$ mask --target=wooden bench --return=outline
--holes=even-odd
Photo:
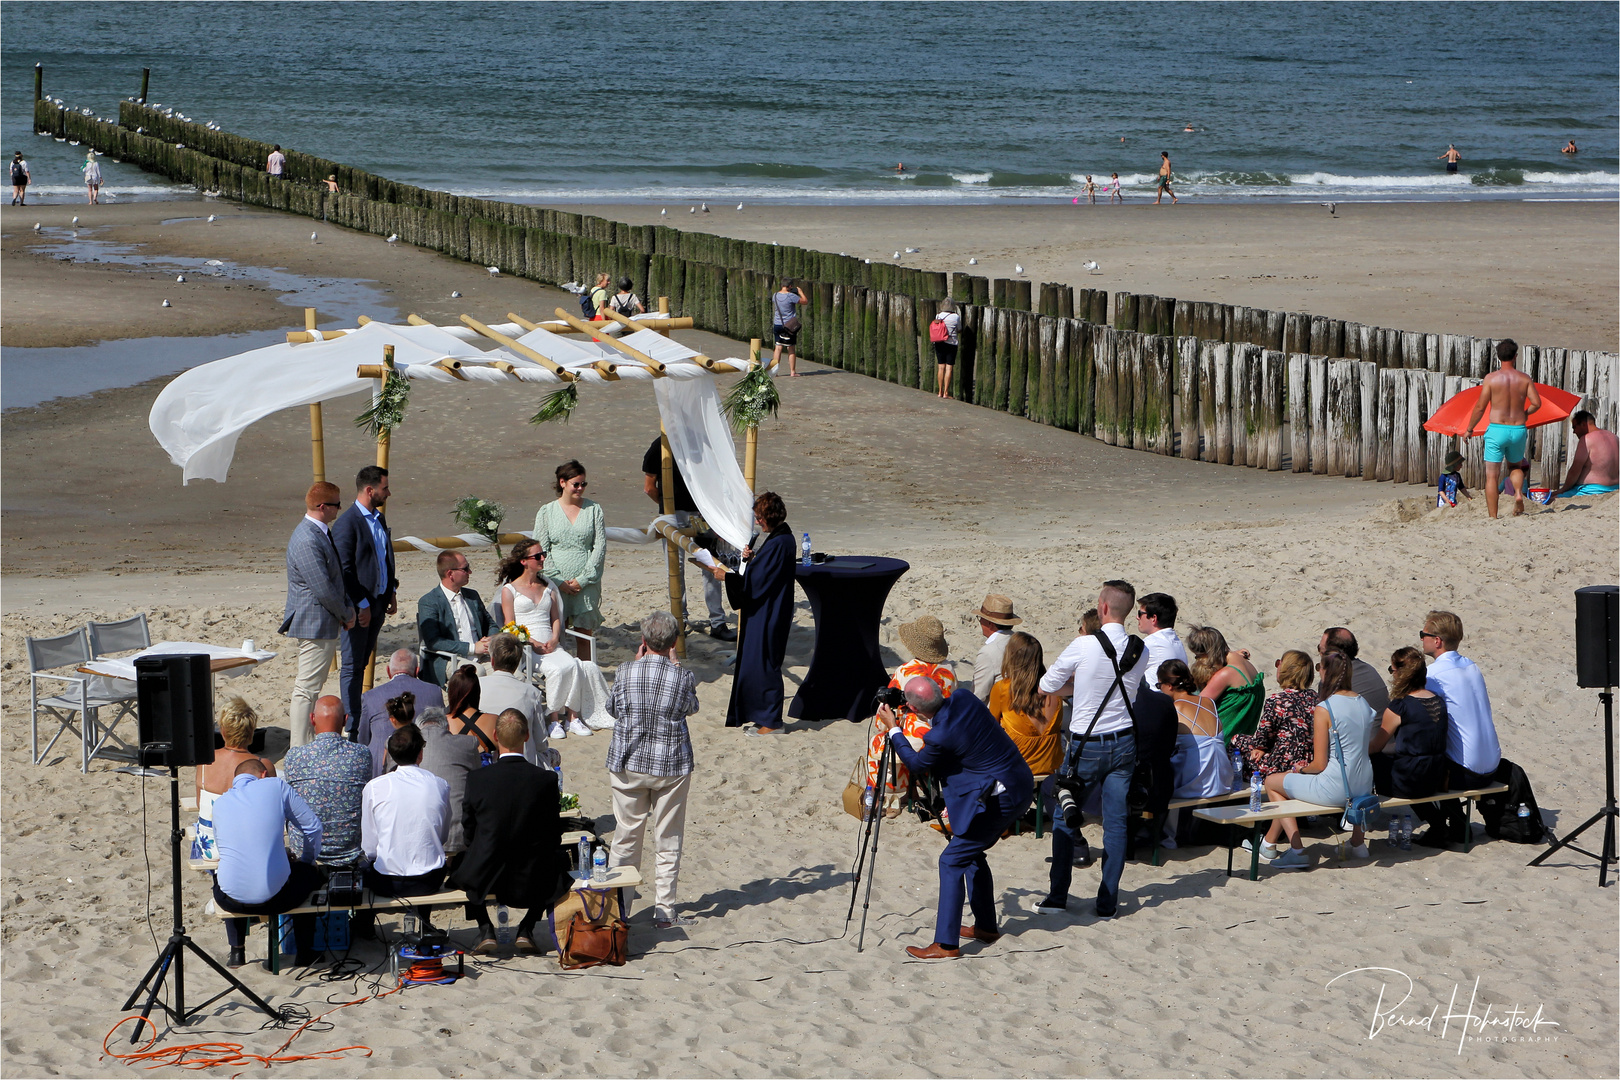
[[[561,833],[561,847],[570,849],[576,847],[581,838],[590,838],[594,844],[596,840],[596,834],[588,831],[580,830],[572,830]],[[194,871],[204,872],[215,871],[218,867],[218,860],[187,857],[187,867]],[[184,831],[188,840],[193,834],[191,828],[187,826]],[[336,869],[334,866],[327,869]]]
[[[449,890],[423,896],[397,897],[376,895],[369,889],[362,889],[360,901],[342,906],[305,904],[288,910],[280,915],[316,914],[321,915],[336,911],[410,912],[422,907],[435,909],[465,906],[473,901],[464,890]],[[605,880],[598,882],[587,877],[575,880],[572,889],[577,892],[592,891],[616,891],[621,918],[627,918],[627,907],[624,890],[643,884],[643,879],[637,867],[620,866],[609,869]],[[245,915],[225,910],[215,903],[215,916],[219,919],[243,918],[267,922],[271,928],[269,964],[272,973],[280,972],[280,944],[274,929],[279,915]],[[484,904],[497,902],[494,895],[484,897]]]
[[[1167,805],[1167,810],[1192,809],[1225,803],[1248,798],[1250,789],[1246,786],[1223,794],[1198,798],[1172,799]],[[1161,842],[1164,830],[1162,821],[1155,836],[1151,856],[1151,865],[1160,866],[1162,853]]]
[[[1344,813],[1344,806],[1329,806],[1296,800],[1285,800],[1280,802],[1268,802],[1260,812],[1250,811],[1247,806],[1220,806],[1196,808],[1192,811],[1196,817],[1232,827],[1251,826],[1251,880],[1258,880],[1260,845],[1265,827],[1277,819],[1324,815],[1336,818]],[[1387,809],[1455,799],[1464,802],[1466,820],[1471,818],[1473,802],[1481,796],[1506,792],[1507,785],[1499,784],[1483,788],[1442,792],[1431,796],[1418,798],[1380,798],[1380,807]],[[1228,848],[1227,875],[1232,875],[1234,845]],[[1470,826],[1462,847],[1465,852],[1472,849],[1472,834]]]

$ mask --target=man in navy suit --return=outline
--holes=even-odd
[[[952,836],[939,860],[940,894],[934,943],[927,947],[907,946],[907,953],[918,959],[957,958],[961,936],[967,936],[988,944],[1000,938],[992,877],[985,854],[1030,806],[1034,785],[1032,773],[1013,742],[981,702],[960,686],[947,701],[934,681],[918,675],[903,686],[907,703],[919,716],[932,717],[933,724],[920,751],[913,749],[887,705],[879,709],[876,723],[888,733],[896,754],[914,776],[926,771],[942,781],[947,820]],[[976,922],[969,927],[960,924],[964,892]]]
[[[341,562],[346,595],[356,611],[356,625],[342,633],[341,645],[340,691],[348,719],[347,726],[352,732],[362,711],[362,690],[364,673],[371,660],[385,615],[395,614],[397,581],[391,536],[383,510],[390,493],[387,469],[367,465],[356,474],[356,498],[332,525],[331,534]]]

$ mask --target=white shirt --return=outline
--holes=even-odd
[[[279,176],[282,174],[284,165],[286,160],[285,156],[279,151],[273,151],[269,156],[267,160],[267,172],[271,175]]]
[[[362,792],[362,850],[380,873],[396,876],[415,876],[437,869],[445,864],[444,842],[448,834],[450,789],[447,781],[413,764],[368,781]]]
[[[447,599],[455,622],[459,640],[474,646],[477,640],[474,634],[469,610],[464,599],[459,592],[453,592],[448,588],[441,584],[441,588]]]
[[[1010,632],[1006,630],[999,630],[985,638],[975,660],[973,671],[973,693],[982,702],[987,702],[994,682],[1001,672],[1007,645],[1010,640]]]
[[[313,523],[326,535],[330,536],[330,527],[328,523],[312,514],[306,513],[306,519]]]
[[[1496,769],[1502,757],[1484,679],[1474,662],[1454,651],[1447,651],[1435,659],[1427,670],[1427,688],[1445,700],[1448,714],[1447,758],[1474,773],[1490,774]]]
[[[1070,730],[1083,735],[1107,695],[1107,701],[1091,730],[1094,736],[1129,730],[1132,724],[1125,702],[1118,691],[1107,694],[1114,681],[1114,669],[1098,641],[1089,634],[1074,639],[1059,655],[1040,682],[1040,689],[1048,694],[1056,692],[1072,679],[1074,683]],[[1145,650],[1134,667],[1123,673],[1123,685],[1128,696],[1134,701],[1147,670],[1147,654]],[[1102,629],[1121,656],[1129,635],[1120,623],[1106,623]]]
[[[1190,666],[1187,653],[1179,637],[1173,628],[1165,627],[1145,637],[1144,641],[1147,664],[1145,676],[1150,685],[1157,686],[1160,665],[1169,660],[1178,659]]]

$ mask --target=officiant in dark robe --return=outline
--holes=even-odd
[[[729,601],[740,617],[738,651],[726,726],[756,725],[752,734],[779,734],[783,721],[784,693],[782,668],[792,621],[795,573],[795,546],[782,499],[772,491],[757,496],[753,510],[762,535],[745,555],[749,559],[744,574],[729,572],[722,565],[711,571],[725,584]]]

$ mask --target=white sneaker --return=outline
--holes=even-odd
[[[1367,843],[1359,846],[1352,845],[1348,847],[1349,854],[1354,858],[1359,859],[1365,859],[1370,858],[1370,847]]]
[[[584,723],[584,721],[576,717],[568,724],[568,733],[579,736],[588,737],[594,734],[592,729]]]
[[[1270,862],[1271,867],[1282,869],[1306,869],[1310,867],[1310,863],[1301,850],[1289,848]]]
[[[550,741],[557,741],[566,738],[567,731],[560,722],[553,722],[549,728],[548,737]]]
[[[1261,840],[1260,853],[1262,857],[1268,860],[1275,860],[1288,848],[1274,845],[1269,842]],[[1253,851],[1252,841],[1247,839],[1242,842],[1242,849],[1246,851]]]

